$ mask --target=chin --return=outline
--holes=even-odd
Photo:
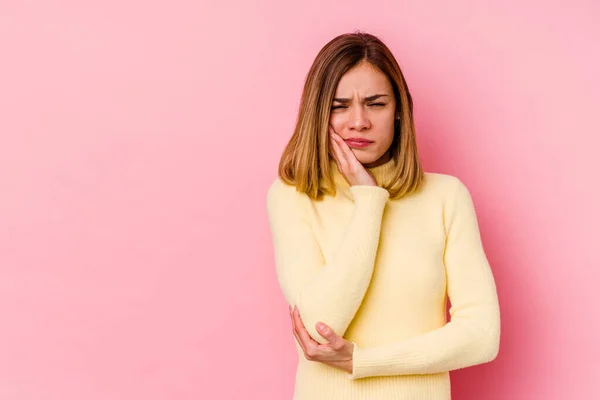
[[[359,151],[355,151],[353,148],[352,152],[353,151],[358,161],[362,164],[369,164],[374,162],[378,160],[381,156],[374,155],[370,153],[364,153]]]

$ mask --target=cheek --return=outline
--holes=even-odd
[[[344,120],[343,116],[336,114],[331,114],[330,117],[329,122],[336,132],[341,131],[345,124],[345,120]]]
[[[393,138],[394,132],[394,128],[395,122],[394,118],[385,117],[377,121],[378,130],[378,134],[383,138]]]
[[[389,125],[390,124],[386,124],[386,125],[379,133],[379,139],[378,141],[381,146],[386,149],[392,144],[394,137],[394,129],[393,124]]]

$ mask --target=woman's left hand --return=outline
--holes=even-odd
[[[319,333],[329,342],[325,344],[320,344],[311,337],[305,327],[300,317],[297,307],[290,308],[290,315],[293,327],[293,332],[299,344],[302,348],[305,356],[307,360],[320,362],[343,370],[352,374],[353,366],[353,358],[354,344],[338,335],[328,326],[323,323],[317,323],[316,328]]]

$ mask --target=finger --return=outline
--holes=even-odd
[[[291,314],[291,317],[293,321],[294,331],[294,335],[298,343],[301,348],[304,355],[307,360],[314,360],[315,352],[309,349],[309,347],[305,341],[300,335],[299,333],[301,329],[298,325],[294,309]]]
[[[316,327],[317,331],[325,338],[334,349],[339,349],[344,344],[342,337],[336,334],[331,327],[321,322],[317,322]]]
[[[334,144],[339,159],[343,162],[347,162],[347,153],[346,155],[342,146],[342,143],[346,144],[345,143],[342,138],[338,134],[334,132],[332,136],[333,136]]]
[[[341,156],[339,148],[336,145],[335,133],[333,129],[330,124],[329,129],[329,144],[331,152],[332,155],[335,161],[338,165],[338,167],[340,166],[340,162],[339,157]]]
[[[346,170],[347,165],[347,161],[346,157],[343,152],[339,143],[342,139],[332,130],[331,139],[331,144],[337,164],[338,164],[338,168],[342,171]]]
[[[293,333],[294,336],[296,340],[304,352],[306,353],[305,346],[298,334],[298,330],[296,325],[295,320],[293,313],[293,309],[290,313],[290,317],[292,321]]]
[[[334,143],[333,132],[334,134],[333,128],[330,124],[328,127],[328,144],[330,152],[330,154],[334,159],[337,163],[336,156],[334,149]]]
[[[334,157],[335,163],[336,161],[337,166],[340,171],[346,171],[346,166],[345,168],[346,163],[338,144],[334,141],[336,140],[332,138],[332,145]]]
[[[306,351],[309,352],[316,349],[319,343],[314,340],[310,335],[306,329],[300,316],[299,311],[296,306],[294,314],[295,323],[297,330],[299,336],[306,345]]]
[[[343,158],[344,158],[348,165],[356,163],[358,163],[358,159],[356,157],[354,153],[345,141],[340,136],[336,134],[337,139],[339,139],[335,142],[338,144],[342,154],[343,154]]]

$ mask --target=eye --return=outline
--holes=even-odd
[[[387,104],[383,103],[372,103],[369,105],[374,106],[384,106]]]
[[[333,110],[341,108],[348,108],[345,106],[332,106],[331,109]]]

